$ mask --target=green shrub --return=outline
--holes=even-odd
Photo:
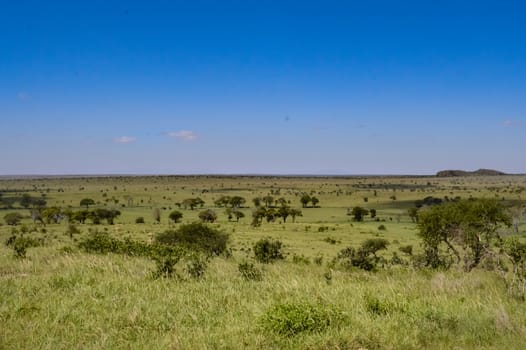
[[[338,326],[343,319],[343,314],[333,306],[321,304],[313,304],[306,302],[298,302],[294,303],[288,303],[277,305],[269,309],[262,317],[260,322],[265,331],[288,337],[294,336],[301,333],[311,333],[322,332],[331,327]]]
[[[23,218],[23,217],[20,213],[16,212],[11,212],[13,213],[8,213],[4,215],[4,220],[8,225],[15,226],[19,224]]]
[[[207,267],[207,262],[206,260],[199,257],[193,257],[188,261],[186,265],[185,270],[188,275],[194,279],[201,279],[206,271]]]
[[[219,230],[201,223],[182,224],[177,230],[169,230],[157,235],[155,239],[156,243],[172,246],[181,246],[194,251],[201,251],[209,255],[219,255],[227,251],[227,244],[229,239],[229,235]]]
[[[368,295],[365,296],[365,304],[366,310],[370,313],[377,315],[385,315],[392,312],[393,310],[393,305],[387,301],[374,296],[368,294]]]
[[[411,256],[413,253],[413,246],[411,245],[405,245],[407,246],[403,246],[399,247],[399,251],[400,251],[405,254]]]
[[[43,242],[41,239],[36,239],[29,237],[20,236],[16,237],[17,236],[8,238],[9,245],[13,247],[15,256],[21,258],[26,258],[27,248],[41,246]]]
[[[179,260],[172,256],[168,256],[156,260],[156,270],[153,272],[153,276],[155,279],[160,278],[170,278],[176,276],[175,266]]]
[[[270,263],[274,261],[284,259],[284,257],[281,251],[282,246],[282,242],[278,240],[271,241],[270,239],[264,238],[257,241],[253,247],[255,258],[258,262],[265,263]]]
[[[145,222],[145,221],[144,217],[138,217],[135,219],[135,223],[138,224],[144,224]]]
[[[247,262],[243,262],[238,265],[238,269],[242,277],[246,280],[261,281],[263,277],[262,271],[256,267],[253,263]]]
[[[309,258],[304,256],[303,254],[301,255],[294,254],[292,259],[294,264],[303,264],[308,265],[310,264],[310,260]]]

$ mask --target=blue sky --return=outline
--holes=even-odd
[[[437,170],[491,168],[514,173],[526,173],[526,4],[519,1],[284,1],[19,1],[2,2],[0,15],[0,174],[111,174],[262,173],[285,174],[434,174]]]

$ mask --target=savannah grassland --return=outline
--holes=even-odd
[[[169,177],[98,177],[82,178],[0,179],[0,190],[4,199],[19,197],[23,194],[45,198],[47,205],[78,210],[81,199],[92,198],[96,203],[92,208],[115,208],[122,212],[113,225],[77,224],[80,234],[67,235],[68,223],[34,225],[27,209],[21,209],[15,201],[11,210],[1,206],[0,216],[17,211],[25,216],[22,222],[26,235],[45,239],[42,246],[28,248],[26,258],[15,257],[13,249],[3,244],[12,234],[13,226],[1,224],[0,233],[0,349],[296,349],[526,349],[526,303],[510,293],[504,275],[480,267],[468,273],[458,266],[442,271],[414,268],[410,256],[401,253],[399,247],[411,245],[415,255],[421,250],[416,225],[407,214],[415,201],[427,197],[496,197],[510,206],[520,207],[525,195],[526,176],[512,176],[446,178],[424,177],[256,177]],[[209,208],[217,212],[218,220],[210,225],[230,234],[231,255],[212,258],[202,279],[193,279],[183,273],[175,278],[152,278],[156,263],[146,258],[117,254],[91,254],[80,250],[77,243],[97,230],[117,238],[151,242],[156,234],[182,225],[170,223],[168,215],[173,209],[183,212],[183,223],[198,221],[198,212]],[[315,306],[330,321],[321,328],[292,334],[279,334],[268,327],[268,316],[277,305]],[[389,240],[388,249],[380,253],[387,261],[374,272],[333,268],[330,263],[341,250],[349,246],[358,247],[363,240],[379,237]],[[252,198],[269,194],[289,200],[291,206],[302,210],[303,215],[295,220],[264,222],[259,228],[251,226],[253,206]],[[254,262],[252,248],[255,242],[266,237],[282,240],[285,259],[269,264]],[[246,199],[243,218],[229,222],[225,210],[214,206],[214,201],[223,195],[239,195]],[[357,205],[376,210],[378,221],[367,216],[364,222],[353,222],[346,209]],[[243,262],[252,262],[262,273],[262,280],[245,280],[237,267]],[[205,206],[194,210],[178,208],[175,204],[191,197],[201,197]],[[522,240],[526,233],[521,212],[516,212],[519,232],[507,227],[500,232],[502,236],[518,235]],[[300,197],[305,192],[319,198],[318,208],[301,208]],[[388,263],[394,252],[405,261],[405,265]],[[161,223],[155,223],[152,214],[155,208],[161,209]],[[136,217],[144,217],[145,224],[135,224]]]

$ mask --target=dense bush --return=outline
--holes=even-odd
[[[14,212],[10,213],[8,213],[4,215],[4,220],[8,225],[15,226],[19,224],[23,218],[23,217],[20,213]]]
[[[339,252],[339,253],[333,262],[335,264],[339,263],[344,268],[348,269],[354,267],[368,271],[375,269],[378,263],[383,260],[383,259],[375,254],[380,250],[385,250],[388,244],[387,240],[379,238],[365,240],[358,249],[351,247],[346,248]]]
[[[344,318],[342,312],[338,310],[332,305],[317,304],[313,304],[306,302],[298,302],[296,303],[287,303],[274,306],[265,313],[261,319],[261,324],[266,331],[288,337],[303,333],[323,332],[330,327],[338,326]]]
[[[282,246],[282,242],[278,240],[273,241],[267,238],[258,240],[253,247],[254,254],[256,260],[262,263],[270,263],[277,260],[284,259],[284,257],[281,251]]]
[[[226,252],[229,235],[219,230],[202,223],[192,223],[181,225],[177,230],[169,230],[157,235],[155,239],[156,243],[172,246],[180,246],[187,249],[201,251],[209,255],[219,255]]]
[[[23,236],[12,235],[6,242],[6,246],[9,246],[13,248],[15,256],[21,258],[26,258],[27,248],[40,246],[44,243],[42,239],[36,239],[31,237]]]
[[[207,223],[212,223],[216,221],[217,219],[217,215],[215,211],[210,209],[208,209],[199,213],[198,216],[203,222]]]
[[[253,263],[247,262],[243,262],[238,265],[238,269],[242,277],[246,280],[250,280],[259,281],[263,279],[262,271],[256,267]]]

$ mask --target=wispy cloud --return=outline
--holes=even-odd
[[[181,130],[179,131],[166,133],[167,136],[185,141],[190,141],[188,142],[194,141],[196,140],[198,136],[195,132],[186,130]]]
[[[511,128],[514,127],[520,127],[522,126],[522,122],[521,121],[511,120],[505,120],[503,123],[504,126],[507,127]]]
[[[135,137],[125,136],[120,136],[122,137],[117,137],[113,139],[114,142],[120,144],[127,144],[132,143],[136,141],[136,139]]]
[[[17,99],[21,101],[28,101],[31,97],[29,93],[25,92],[22,91],[17,94]]]

